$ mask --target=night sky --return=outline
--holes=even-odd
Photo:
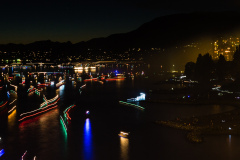
[[[90,0],[85,1],[75,0],[25,0],[19,1],[8,0],[0,3],[0,44],[11,43],[28,43],[40,40],[49,40],[62,42],[69,41],[73,43],[90,40],[91,38],[105,37],[115,33],[123,33],[131,31],[137,28],[144,23],[153,20],[154,18],[166,15],[178,13],[184,13],[196,11],[215,11],[236,10],[240,7],[240,3],[236,0],[212,1],[207,0],[199,1],[194,1],[186,0],[182,1],[176,0],[121,0],[98,0],[100,1]]]

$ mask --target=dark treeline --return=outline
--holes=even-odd
[[[198,59],[197,57],[196,63],[192,62],[188,62],[185,66],[185,72],[187,79],[192,79],[190,80],[198,81],[199,85],[203,87],[209,88],[213,83],[210,82],[214,82],[216,84],[226,84],[226,82],[232,82],[233,86],[238,90],[238,82],[240,82],[240,46],[236,47],[236,52],[235,52],[233,57],[233,61],[226,61],[223,55],[220,55],[218,60],[214,62],[212,59],[212,56],[208,53],[204,54],[206,55],[199,54]]]

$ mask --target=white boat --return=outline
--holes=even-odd
[[[116,74],[116,77],[113,77],[118,79],[119,77],[120,79],[123,78],[127,78],[123,75],[125,74]]]
[[[118,135],[121,137],[128,138],[130,132],[125,132],[121,131]]]

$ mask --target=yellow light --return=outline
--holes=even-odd
[[[129,141],[127,138],[120,137],[121,152],[122,159],[129,159],[128,155]]]
[[[16,112],[17,114],[16,109],[9,115],[8,116],[8,125],[11,126],[15,123],[16,117]]]

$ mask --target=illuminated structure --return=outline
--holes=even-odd
[[[219,56],[222,55],[224,56],[226,61],[231,61],[233,60],[233,56],[236,50],[236,47],[239,46],[239,38],[234,38],[230,37],[232,38],[224,39],[216,40],[213,44],[213,60],[218,60]]]
[[[136,98],[127,99],[127,102],[140,101],[145,100],[146,94],[142,93],[141,92],[139,97],[138,95]]]

